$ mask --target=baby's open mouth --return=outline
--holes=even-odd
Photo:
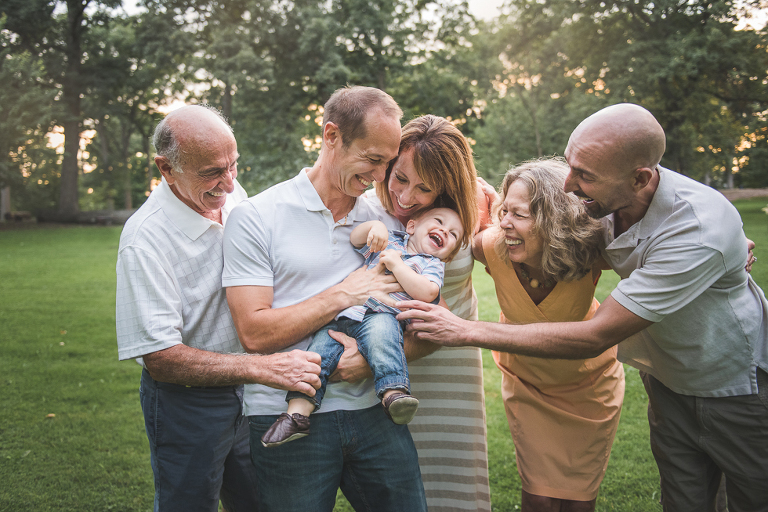
[[[443,246],[443,242],[442,238],[435,234],[430,234],[429,237],[438,247],[442,247]]]

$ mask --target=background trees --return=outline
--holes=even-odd
[[[508,0],[495,20],[474,20],[463,0],[144,0],[128,14],[120,8],[120,0],[5,0],[0,8],[0,187],[10,187],[14,210],[56,209],[66,218],[81,209],[135,208],[143,201],[157,175],[152,165],[149,138],[154,124],[174,102],[204,101],[220,107],[235,129],[241,155],[241,181],[252,194],[293,175],[316,157],[322,105],[334,89],[349,83],[380,87],[396,97],[408,118],[429,112],[448,117],[473,141],[479,172],[494,182],[511,164],[534,157],[561,153],[571,130],[587,115],[608,104],[629,100],[647,107],[658,117],[669,137],[664,165],[716,186],[768,186],[766,30],[744,27],[744,19],[766,3],[761,0]],[[49,144],[51,129],[63,133],[64,145],[58,152]]]

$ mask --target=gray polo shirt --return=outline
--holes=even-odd
[[[352,229],[363,222],[380,218],[364,197],[358,198],[353,208],[345,218],[335,222],[331,213],[326,207],[303,169],[295,178],[279,184],[243,202],[233,211],[225,229],[223,286],[264,286],[273,288],[273,308],[280,308],[300,303],[339,283],[350,273],[363,265],[364,259],[349,242]],[[320,412],[330,412],[336,410],[356,410],[370,407],[379,402],[374,391],[372,378],[354,383],[329,383]],[[279,414],[286,411],[285,391],[255,384],[245,386],[245,415]],[[284,350],[306,349],[311,340],[310,336]]]
[[[223,226],[198,214],[177,198],[164,179],[147,200],[126,222],[121,235],[117,260],[116,327],[119,356],[121,360],[135,358],[183,343],[194,348],[221,353],[243,353],[230,313],[221,281],[223,262],[222,242],[224,234]],[[222,222],[226,223],[230,211],[247,196],[246,192],[235,180],[235,191],[228,195],[222,211]]]
[[[611,296],[633,313],[655,324],[620,343],[618,354],[620,360],[652,375],[675,392],[687,395],[713,397],[733,396],[757,393],[756,366],[768,370],[768,304],[763,292],[744,269],[747,256],[746,242],[739,213],[719,192],[679,174],[660,167],[660,182],[646,215],[618,238],[613,239],[613,214],[603,219],[605,230],[605,258],[622,279]]]

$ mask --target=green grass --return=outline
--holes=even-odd
[[[0,371],[2,387],[0,402],[0,510],[28,511],[67,510],[151,510],[153,491],[146,439],[138,399],[139,367],[134,363],[118,363],[114,328],[115,260],[120,228],[73,227],[67,228],[0,232]]]
[[[118,362],[114,328],[115,261],[120,228],[72,227],[0,232],[0,510],[27,511],[151,511],[153,490],[148,448],[138,396],[140,369],[134,362]],[[636,370],[626,367],[627,391],[616,441],[597,504],[597,511],[658,511],[658,474],[650,452],[645,412],[647,400]],[[484,359],[492,500],[495,511],[515,511],[520,503],[520,486],[515,464],[514,451],[500,397],[500,374],[486,351]],[[760,256],[768,246],[768,216],[760,210],[766,203],[765,199],[737,202],[748,236],[757,242],[758,263],[752,272],[758,284],[768,283],[768,256]],[[499,315],[491,280],[478,265],[474,276],[483,320],[496,321]],[[601,301],[618,281],[614,273],[606,272],[597,290]],[[341,499],[336,511],[352,510]]]

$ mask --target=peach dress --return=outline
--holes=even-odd
[[[561,360],[537,358],[493,351],[493,357],[502,374],[502,396],[516,450],[517,465],[523,490],[531,494],[569,500],[588,501],[596,497],[607,466],[613,441],[619,421],[624,392],[624,368],[616,359],[617,350],[615,346],[597,357],[584,360]],[[498,229],[489,229],[483,239],[483,250],[489,271],[494,281],[501,312],[500,321],[513,324],[586,320],[593,316],[599,304],[594,297],[595,286],[590,273],[579,281],[557,283],[548,296],[538,305],[534,304],[520,282],[509,260],[503,261],[495,252],[493,246],[498,234]]]

